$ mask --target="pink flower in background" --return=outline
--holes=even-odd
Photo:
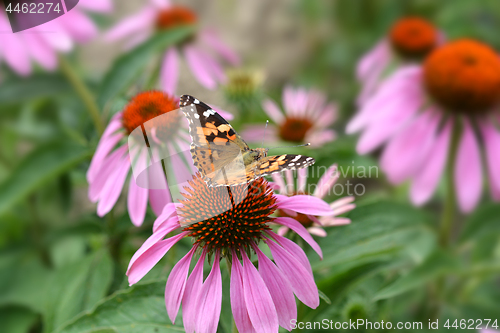
[[[369,98],[358,113],[347,126],[347,133],[363,131],[356,147],[359,154],[366,154],[385,144],[381,157],[381,166],[392,183],[398,184],[406,180],[411,180],[410,196],[413,203],[420,205],[429,200],[435,190],[444,171],[452,140],[454,128],[457,134],[457,151],[453,161],[455,189],[458,203],[463,212],[470,212],[477,206],[482,194],[483,179],[482,154],[485,158],[492,197],[500,201],[500,103],[500,58],[489,46],[472,40],[459,40],[444,45],[432,52],[422,66],[410,66],[397,71],[381,85],[376,94]]]
[[[275,102],[269,99],[264,101],[262,106],[267,114],[278,126],[269,125],[266,130],[265,125],[255,125],[247,126],[243,133],[243,137],[250,142],[262,142],[263,138],[268,142],[275,142],[281,140],[298,143],[310,143],[314,147],[318,147],[328,142],[335,140],[336,136],[335,131],[329,128],[337,118],[337,106],[333,103],[327,103],[326,96],[321,92],[314,90],[307,90],[303,88],[294,89],[290,87],[286,87],[283,92],[283,102],[284,114]]]
[[[309,261],[304,252],[296,243],[273,232],[270,225],[275,224],[289,227],[299,235],[322,257],[321,249],[304,227],[295,219],[288,217],[270,217],[276,209],[285,209],[296,213],[319,216],[333,214],[329,205],[314,196],[300,195],[290,197],[274,195],[268,183],[261,178],[247,185],[233,186],[229,197],[227,187],[208,187],[198,174],[189,183],[190,187],[185,188],[184,199],[178,204],[168,204],[155,222],[152,235],[132,257],[127,272],[129,284],[136,284],[181,238],[191,238],[194,242],[192,249],[172,268],[166,285],[165,298],[168,315],[173,323],[182,304],[182,316],[186,332],[216,332],[221,310],[222,288],[220,261],[224,258],[231,266],[230,295],[232,312],[239,332],[277,333],[280,326],[291,331],[291,320],[297,318],[297,309],[294,295],[307,306],[315,309],[319,304],[319,296]],[[213,259],[211,272],[203,282],[203,268],[206,257]],[[193,269],[189,275],[190,265],[196,253],[202,253]],[[260,248],[267,244],[274,261],[267,257]],[[171,237],[162,239],[172,231],[181,231]],[[251,261],[258,260],[258,270]],[[255,252],[253,259],[248,256]]]
[[[217,85],[226,81],[226,76],[217,58],[221,58],[233,65],[239,64],[239,57],[225,44],[219,38],[216,33],[208,29],[202,29],[189,39],[180,44],[165,51],[161,73],[161,81],[162,89],[169,93],[174,94],[177,86],[179,71],[179,59],[182,54],[195,77],[203,86],[209,89],[215,89]],[[126,40],[129,47],[136,45],[151,36],[155,31],[167,29],[183,25],[193,24],[197,22],[196,13],[185,7],[171,4],[168,0],[152,0],[145,7],[136,14],[126,18],[115,26],[106,34],[106,38],[111,41],[120,40]]]
[[[361,105],[374,94],[381,81],[391,73],[400,67],[409,63],[419,62],[431,51],[443,41],[442,34],[429,22],[422,18],[416,17],[408,17],[398,20],[392,27],[388,36],[380,41],[365,55],[360,60],[357,67],[357,77],[362,86],[362,90],[358,98],[358,104]]]
[[[319,199],[323,199],[326,195],[331,194],[335,184],[339,177],[339,173],[337,169],[337,165],[332,165],[322,176],[317,184],[307,184],[308,173],[308,169],[301,169],[297,170],[297,183],[296,186],[292,171],[286,171],[284,178],[281,173],[277,174],[272,174],[273,180],[280,194],[290,197],[297,195],[312,195]],[[328,227],[348,224],[352,221],[347,218],[338,216],[350,211],[355,208],[353,196],[349,196],[337,200],[329,204],[333,214],[331,215],[318,217],[313,215],[309,215],[297,213],[292,210],[284,209],[278,211],[278,215],[292,217],[301,223],[311,234],[322,237],[328,235],[323,227]],[[283,226],[278,230],[278,234],[285,235],[289,230],[288,226]]]
[[[97,213],[101,217],[107,214],[115,205],[121,193],[131,168],[127,138],[135,129],[149,121],[157,121],[156,131],[154,139],[158,145],[164,145],[166,150],[171,152],[172,163],[175,175],[180,179],[184,179],[190,176],[191,172],[182,161],[179,152],[183,153],[186,159],[191,160],[189,149],[191,139],[187,130],[187,124],[181,127],[181,122],[185,120],[180,112],[170,112],[179,108],[177,97],[158,91],[148,91],[136,95],[121,112],[117,113],[111,120],[100,140],[87,173],[87,179],[89,183],[89,199],[93,202],[98,202]],[[127,203],[129,215],[134,225],[139,226],[143,223],[146,212],[148,200],[156,215],[160,215],[165,205],[172,201],[162,168],[153,165],[150,176],[150,182],[156,182],[155,186],[142,187],[137,184],[134,177],[130,177]],[[137,150],[133,155],[139,160],[132,163],[147,165],[147,155],[145,151]],[[227,119],[232,119],[231,115],[218,110]],[[152,141],[149,145],[153,145]]]
[[[7,16],[5,12],[0,12],[0,61],[4,61],[10,67],[19,75],[29,75],[32,71],[32,61],[34,61],[47,70],[53,70],[57,67],[58,59],[58,53],[65,53],[71,51],[74,47],[75,43],[84,43],[95,37],[98,31],[96,26],[85,12],[109,13],[112,9],[112,4],[111,0],[80,0],[77,6],[62,16],[54,20],[33,28],[16,33],[11,33],[11,28]]]

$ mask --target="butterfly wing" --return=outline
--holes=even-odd
[[[183,95],[180,99],[180,106],[189,123],[189,132],[192,140],[191,147],[191,153],[194,165],[210,184],[210,179],[217,178],[224,178],[224,174],[237,172],[244,173],[244,169],[242,154],[250,149],[248,146],[224,118],[206,104],[189,95]]]

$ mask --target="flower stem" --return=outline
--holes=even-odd
[[[446,248],[449,244],[456,207],[455,197],[454,174],[454,164],[456,157],[460,135],[461,129],[458,119],[455,119],[453,126],[451,139],[446,168],[446,197],[442,214],[439,235],[439,240],[442,247]]]
[[[100,115],[99,109],[94,97],[92,93],[65,57],[60,57],[60,67],[63,73],[66,77],[73,87],[75,91],[81,99],[85,105],[94,123],[94,125],[99,134],[102,134],[104,130],[104,125]]]

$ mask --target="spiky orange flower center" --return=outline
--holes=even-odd
[[[308,131],[313,127],[313,123],[307,119],[303,118],[293,117],[287,117],[284,123],[280,127],[279,131],[279,135],[283,140],[293,142],[302,143],[304,140]]]
[[[197,19],[196,15],[193,11],[188,8],[183,6],[175,5],[162,10],[158,14],[156,21],[156,26],[158,30],[168,29],[179,26],[192,24],[196,23]]]
[[[178,109],[178,100],[174,97],[160,91],[147,91],[138,94],[132,98],[123,111],[122,120],[123,126],[129,134],[138,127],[151,120],[156,130],[156,134],[159,139],[170,139],[178,130],[182,117],[180,112],[169,112]]]
[[[491,109],[500,100],[500,57],[491,47],[473,40],[463,39],[446,44],[432,52],[424,63],[424,81],[426,89],[433,99],[450,111],[472,113],[483,113]]]
[[[438,33],[436,29],[432,24],[425,20],[417,17],[409,17],[400,20],[394,24],[389,34],[391,43],[396,52],[406,58],[419,58],[424,56],[436,47],[438,39]]]
[[[179,201],[184,205],[180,209],[179,215],[182,219],[182,224],[186,226],[184,230],[190,232],[189,236],[193,237],[196,243],[211,252],[219,249],[226,253],[231,249],[237,250],[243,247],[248,249],[251,242],[257,242],[261,239],[263,231],[270,227],[266,224],[274,219],[270,216],[275,210],[276,199],[273,195],[273,192],[266,181],[261,178],[249,184],[228,187],[224,186],[218,187],[208,187],[198,173],[189,183],[191,188],[185,187],[184,199]]]

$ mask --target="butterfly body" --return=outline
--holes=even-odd
[[[189,123],[189,131],[192,140],[191,147],[191,153],[194,165],[203,176],[208,186],[229,186],[245,184],[266,175],[283,171],[303,168],[314,164],[314,158],[305,156],[285,154],[284,155],[268,156],[268,148],[251,149],[226,120],[204,103],[189,95],[183,95],[180,99],[180,106]]]

